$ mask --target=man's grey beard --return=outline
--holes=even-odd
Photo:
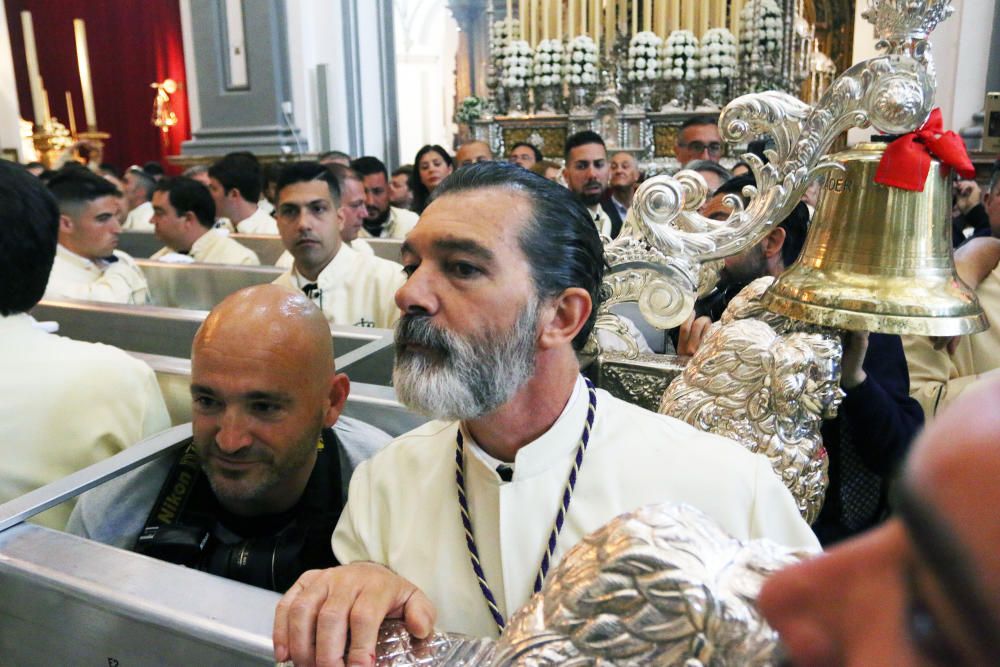
[[[433,418],[444,420],[468,420],[492,413],[510,400],[514,395],[534,375],[538,310],[537,300],[532,298],[509,330],[495,334],[465,338],[432,325],[428,316],[404,314],[397,325],[395,334],[396,350],[393,383],[398,397],[408,407]],[[425,350],[415,351],[406,347],[407,343],[422,346]]]

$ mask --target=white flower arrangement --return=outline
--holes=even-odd
[[[499,20],[494,22],[491,32],[492,49],[491,54],[494,60],[498,60],[501,55],[503,50],[512,40],[520,38],[520,22],[516,19],[512,19],[510,23],[512,36],[508,34],[508,25],[506,20]]]
[[[749,0],[740,13],[741,32],[740,37],[740,55],[750,66],[751,72],[760,71],[760,65],[778,63],[783,45],[784,34],[781,8],[775,0]]]
[[[502,54],[500,62],[500,83],[506,88],[524,88],[532,78],[533,72],[533,52],[529,44],[525,41],[517,40],[506,45]]]
[[[670,34],[665,44],[661,48],[662,75],[665,80],[674,81],[693,81],[698,78],[699,70],[699,41],[691,31],[683,30],[677,30]]]
[[[736,39],[728,29],[722,28],[714,28],[707,31],[702,39],[700,49],[700,79],[707,80],[730,79],[737,74],[737,46]]]
[[[564,76],[569,83],[575,86],[596,84],[598,80],[597,61],[597,48],[592,38],[586,35],[581,35],[574,38],[569,45],[569,52],[565,60],[563,71]]]
[[[533,70],[534,76],[532,82],[533,86],[552,86],[561,84],[564,62],[563,45],[560,39],[542,40],[538,45],[534,55]]]
[[[642,82],[647,81],[652,82],[660,78],[660,65],[659,54],[663,40],[653,32],[643,31],[634,35],[629,44],[627,66],[627,77],[628,81]]]

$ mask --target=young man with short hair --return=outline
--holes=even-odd
[[[154,191],[152,200],[154,211],[153,221],[156,236],[167,245],[151,256],[151,260],[246,265],[260,265],[260,260],[254,252],[213,228],[215,223],[215,206],[211,194],[203,184],[190,178],[178,177],[159,181]]]
[[[49,181],[49,187],[59,206],[59,242],[56,256],[44,298],[66,298],[130,304],[144,304],[149,302],[148,284],[141,270],[129,255],[116,249],[122,228],[119,219],[119,200],[121,193],[108,181],[84,168],[70,165]]]

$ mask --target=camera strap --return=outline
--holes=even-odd
[[[203,473],[197,452],[189,439],[167,475],[133,550],[155,558],[202,569],[206,562],[201,556],[218,524],[230,532],[244,538],[259,537],[259,535],[244,535],[215,497],[207,478]],[[282,579],[290,577],[292,582],[304,570],[330,567],[337,564],[332,552],[331,537],[343,508],[340,448],[337,436],[332,429],[323,429],[317,448],[317,460],[299,502],[288,512],[282,515],[288,517],[271,531],[274,535],[293,529],[300,537],[294,541],[300,545],[294,566],[296,573],[284,572]],[[156,538],[167,533],[171,535],[171,548],[163,549],[164,540]],[[250,518],[247,523],[260,525],[260,521]],[[178,544],[177,536],[183,537],[183,544]]]

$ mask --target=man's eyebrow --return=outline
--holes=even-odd
[[[460,252],[476,256],[485,261],[492,261],[494,258],[494,253],[484,246],[472,240],[451,237],[434,240],[433,245],[436,250],[446,252]]]
[[[216,393],[211,388],[203,385],[195,384],[190,384],[190,391],[193,395],[195,393],[202,394],[213,395]]]
[[[948,593],[951,605],[961,618],[963,625],[968,628],[973,638],[989,656],[1000,656],[1000,626],[994,620],[994,612],[982,594],[983,586],[975,581],[973,563],[966,550],[955,534],[930,505],[915,493],[904,476],[901,476],[894,492],[896,508],[919,554]]]

